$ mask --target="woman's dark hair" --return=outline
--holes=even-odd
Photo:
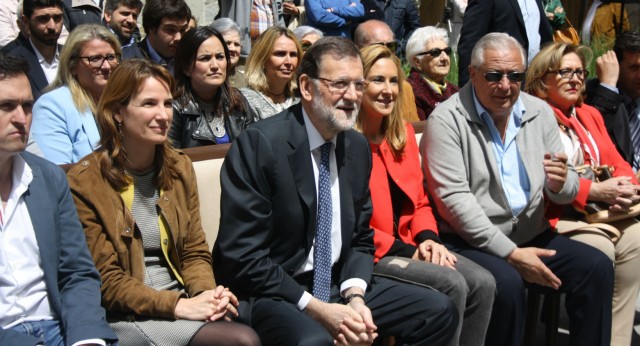
[[[231,75],[230,53],[223,37],[217,30],[209,26],[200,26],[185,33],[178,45],[174,61],[174,74],[176,79],[177,93],[179,96],[187,92],[192,93],[190,77],[185,74],[185,70],[189,70],[194,66],[196,58],[197,52],[202,43],[212,37],[216,37],[220,42],[223,47],[227,64],[225,82],[218,88],[213,100],[214,108],[216,113],[226,115],[234,109],[244,113],[245,109],[240,93],[230,85],[228,77]]]

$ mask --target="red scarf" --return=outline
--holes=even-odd
[[[583,126],[577,118],[577,110],[575,107],[576,116],[567,117],[557,107],[551,106],[555,114],[557,121],[560,126],[564,126],[574,131],[576,134],[579,140],[584,159],[584,164],[588,164],[593,166],[597,166],[599,164],[592,159],[590,153],[597,153],[594,146]],[[589,150],[585,150],[585,146],[587,146]]]

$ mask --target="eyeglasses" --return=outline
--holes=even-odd
[[[391,41],[393,42],[380,42],[372,43],[376,45],[381,45],[386,47],[393,52],[397,52],[396,51],[398,48],[398,43],[395,41]]]
[[[494,83],[499,82],[506,76],[508,80],[512,83],[516,83],[524,81],[525,72],[513,72],[503,73],[495,71],[491,71],[493,72],[488,72],[484,74],[484,79],[488,82]]]
[[[319,77],[311,77],[314,79],[321,80],[327,83],[331,92],[336,93],[344,94],[352,83],[357,93],[363,92],[367,84],[365,80],[360,80],[350,81],[345,79],[341,79],[333,80],[325,78]]]
[[[570,69],[562,69],[558,70],[553,70],[546,72],[549,73],[557,73],[562,78],[571,80],[575,74],[576,75],[578,79],[583,80],[588,77],[589,72],[587,70],[583,69],[578,69],[574,70]]]
[[[311,46],[313,43],[309,41],[304,40],[302,41],[301,42],[301,46],[302,50],[306,52]]]
[[[416,54],[416,56],[430,55],[430,56],[435,58],[440,56],[443,51],[446,55],[450,56],[452,52],[452,48],[450,47],[443,48],[445,49],[436,48],[423,52]]]
[[[113,67],[119,64],[121,55],[119,54],[108,54],[105,56],[99,55],[85,56],[78,57],[82,59],[86,59],[90,66],[96,68],[100,68],[106,60],[112,68]]]

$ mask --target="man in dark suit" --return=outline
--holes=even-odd
[[[146,36],[143,40],[138,43],[142,57],[151,60],[164,66],[173,74],[173,59],[176,53],[177,46],[180,40],[188,28],[188,23],[192,13],[184,0],[147,0],[144,6],[143,13],[143,26]]]
[[[455,329],[457,312],[448,298],[439,292],[382,278],[372,278],[373,260],[373,232],[369,225],[372,209],[368,185],[372,157],[366,139],[352,129],[365,85],[362,62],[355,44],[343,38],[327,37],[315,43],[305,54],[298,71],[301,103],[271,118],[259,122],[242,133],[233,144],[225,160],[221,173],[222,196],[220,229],[213,253],[216,279],[236,292],[241,301],[239,311],[241,320],[255,329],[265,345],[301,345],[368,344],[377,336],[395,336],[399,345],[439,345],[447,343]]]
[[[596,67],[597,77],[588,81],[586,102],[599,110],[602,115],[609,135],[616,146],[617,150],[636,171],[640,168],[640,121],[639,117],[640,109],[640,34],[633,32],[628,32],[620,35],[616,38],[613,51],[606,52],[596,60]]]
[[[57,42],[62,30],[63,20],[62,0],[23,0],[23,13],[21,20],[24,28],[28,28],[29,37],[25,38],[20,35],[6,47],[2,51],[21,58],[28,63],[30,71],[28,75],[33,96],[36,100],[42,94],[44,89],[54,80],[57,72],[60,47]]]
[[[104,21],[106,26],[118,37],[122,50],[122,59],[125,60],[143,56],[137,44],[140,35],[137,26],[137,19],[143,6],[142,0],[105,0]]]
[[[77,215],[64,172],[54,164],[24,151],[29,135],[29,130],[32,118],[31,109],[34,102],[28,83],[26,63],[20,59],[0,53],[0,170],[0,234],[0,316],[0,344],[5,345],[103,345],[114,342],[117,338],[105,320],[105,312],[100,306],[100,278],[88,251],[83,231]]]
[[[543,44],[552,41],[552,29],[544,13],[540,0],[521,0],[526,6],[521,8],[518,0],[470,0],[465,12],[458,45],[459,63],[458,62],[459,75],[458,84],[461,88],[469,79],[469,67],[471,59],[471,52],[477,41],[487,33],[496,32],[506,33],[515,38],[524,48],[528,56],[529,62]]]

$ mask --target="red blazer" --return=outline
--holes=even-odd
[[[418,147],[415,138],[415,133],[411,124],[405,123],[407,142],[401,159],[396,160],[387,142],[383,141],[379,146],[371,143],[373,162],[370,183],[371,197],[373,205],[373,214],[369,225],[374,229],[375,258],[376,262],[388,252],[395,240],[393,229],[393,216],[391,196],[389,186],[389,176],[394,180],[406,197],[398,224],[398,235],[400,240],[408,244],[415,245],[415,236],[425,230],[431,230],[437,233],[437,224],[424,189],[422,172]]]
[[[589,133],[597,146],[600,158],[599,165],[608,165],[614,167],[614,171],[612,175],[615,177],[626,176],[631,178],[632,183],[639,184],[631,167],[618,152],[607,132],[602,116],[596,108],[585,104],[576,107],[576,115],[578,120]],[[587,200],[592,181],[588,179],[580,178],[579,192],[573,203],[574,206],[582,208],[587,204]],[[554,227],[564,207],[560,205],[551,204],[547,210],[547,216]],[[561,111],[551,106],[556,113]]]

